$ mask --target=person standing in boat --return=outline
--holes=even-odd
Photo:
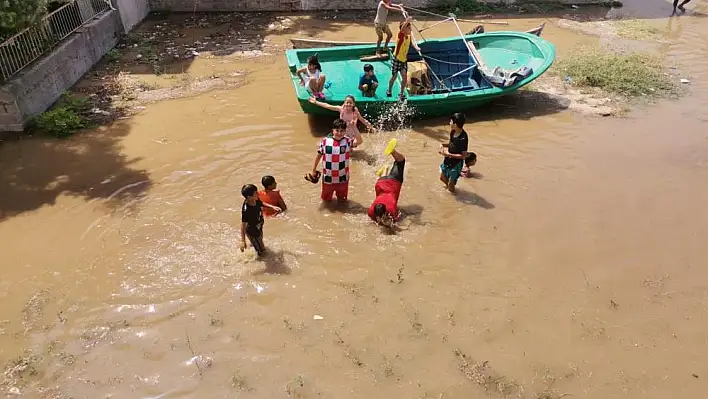
[[[351,95],[346,96],[342,106],[336,106],[321,102],[312,96],[309,100],[309,102],[320,107],[339,113],[339,118],[346,122],[346,131],[345,135],[352,141],[352,148],[355,148],[362,144],[364,140],[358,128],[357,123],[360,121],[366,126],[369,131],[373,131],[374,129],[372,124],[365,118],[361,114],[355,105],[355,98]]]
[[[391,0],[380,0],[378,6],[374,23],[377,36],[376,56],[381,54],[381,43],[383,39],[384,32],[386,35],[386,39],[384,48],[388,53],[388,46],[393,35],[388,25],[387,20],[389,10],[403,12],[403,8],[401,4],[393,5]]]
[[[392,62],[392,76],[389,82],[389,86],[386,93],[387,97],[392,97],[392,88],[398,74],[400,73],[401,79],[401,89],[400,96],[402,100],[405,96],[405,90],[407,83],[407,57],[409,49],[411,45],[420,53],[420,49],[416,43],[412,42],[411,27],[412,20],[410,17],[403,21],[399,25],[399,31]]]

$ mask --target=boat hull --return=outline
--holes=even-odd
[[[450,99],[444,99],[432,100],[423,102],[419,101],[406,101],[402,102],[397,100],[373,102],[364,103],[357,99],[357,106],[360,111],[366,118],[377,119],[385,115],[390,115],[396,112],[414,119],[421,119],[439,116],[446,116],[454,113],[472,109],[488,104],[500,96],[478,97],[480,96],[471,97],[465,96],[460,98]],[[306,100],[298,99],[299,104],[303,112],[311,115],[336,117],[338,113],[323,108],[312,104]]]
[[[465,41],[458,37],[428,40],[421,44],[423,54],[428,54],[425,59],[439,82],[449,78],[449,87],[439,86],[433,94],[409,95],[403,102],[406,115],[416,119],[445,115],[481,106],[503,96],[513,93],[542,75],[552,64],[555,58],[555,46],[538,36],[521,32],[490,32],[465,36]],[[328,82],[332,83],[331,87],[325,88],[326,104],[341,105],[347,95],[353,95],[360,111],[369,118],[377,118],[395,108],[400,109],[398,95],[401,86],[397,80],[394,84],[393,97],[385,96],[388,81],[391,77],[391,60],[370,62],[374,67],[380,86],[374,97],[363,97],[356,87],[364,63],[358,59],[375,51],[375,44],[311,49],[292,49],[285,52],[298,102],[306,114],[336,116],[337,114],[307,101],[311,94],[300,84],[294,72],[306,64],[306,58],[317,53]],[[526,65],[533,71],[530,75],[507,87],[496,87],[477,71],[474,75],[463,79],[455,78],[463,70],[469,69],[468,63],[476,68],[474,59],[470,58],[464,43],[473,42],[483,61],[491,68],[498,66],[506,70],[515,70]],[[419,55],[411,50],[409,60],[414,61]]]

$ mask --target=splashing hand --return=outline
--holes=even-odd
[[[317,101],[318,100],[314,97],[310,97],[309,96],[308,101],[311,103],[315,104]]]

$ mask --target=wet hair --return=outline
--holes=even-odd
[[[343,120],[339,118],[337,119],[335,119],[332,126],[333,130],[341,130],[346,129],[347,125],[347,123]]]
[[[256,186],[252,184],[247,184],[242,187],[241,192],[244,198],[248,198],[258,191]]]
[[[373,71],[374,69],[373,65],[366,63],[363,68],[364,72],[366,72]]]
[[[380,217],[384,216],[386,213],[386,208],[384,204],[380,203],[379,203],[374,206],[374,214],[377,218]]]
[[[473,152],[469,152],[466,158],[465,159],[465,165],[469,165],[476,162],[477,158],[476,154]]]
[[[315,54],[307,58],[307,64],[310,65],[314,66],[317,70],[321,72],[322,70],[321,65],[318,59],[318,54]]]
[[[274,177],[270,175],[265,175],[267,176],[263,176],[261,180],[262,186],[265,188],[269,187],[276,183],[275,179]]]
[[[453,123],[459,128],[463,128],[466,120],[464,113],[457,113],[453,114],[450,118]]]

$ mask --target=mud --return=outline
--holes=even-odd
[[[307,118],[297,106],[281,52],[292,35],[363,41],[372,37],[371,23],[289,16],[260,22],[251,32],[219,23],[178,29],[185,19],[150,21],[140,29],[150,39],[157,23],[177,36],[159,36],[156,60],[126,45],[114,68],[142,90],[123,100],[118,88],[99,109],[143,107],[101,127],[60,141],[36,136],[0,145],[0,242],[4,243],[0,320],[0,393],[12,397],[68,398],[91,397],[266,397],[545,398],[699,398],[704,394],[706,306],[705,238],[708,167],[706,52],[703,18],[691,14],[667,20],[669,3],[641,2],[638,17],[666,24],[660,52],[692,81],[686,97],[637,106],[620,118],[600,118],[576,112],[566,93],[528,90],[467,114],[471,145],[480,158],[472,178],[462,180],[454,197],[439,186],[437,145],[448,135],[446,118],[422,121],[367,136],[353,162],[349,205],[321,207],[317,188],[301,178],[311,166],[317,140],[327,132],[332,119]],[[259,182],[264,173],[275,176],[290,209],[284,216],[266,220],[265,241],[272,253],[261,261],[237,249],[241,185]],[[385,143],[394,136],[408,160],[400,204],[404,217],[395,235],[372,226],[366,215]],[[598,36],[583,35],[551,23],[544,34],[564,55],[577,46],[599,44]],[[216,80],[235,72],[234,85],[189,91],[192,83]],[[512,18],[509,29],[522,30],[538,25],[543,18]],[[162,101],[148,92],[175,89],[177,98]],[[442,26],[429,30],[431,36],[449,36],[454,29]],[[101,79],[94,75],[80,85],[97,90]],[[241,47],[236,31],[255,40]],[[219,55],[216,44],[234,47]]]

